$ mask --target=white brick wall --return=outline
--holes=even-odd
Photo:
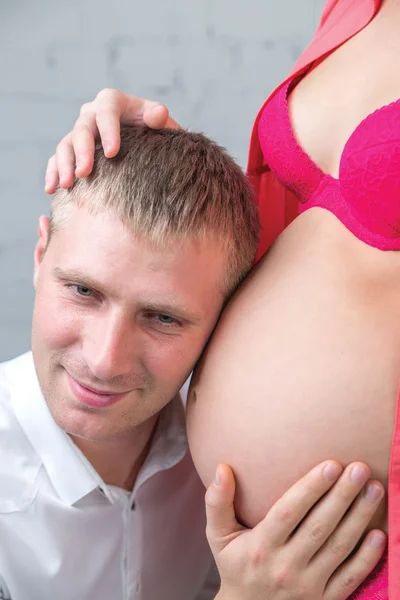
[[[38,214],[47,212],[48,199],[42,191],[45,165],[57,142],[70,128],[82,103],[93,98],[102,87],[114,87],[165,102],[178,121],[195,130],[203,131],[227,147],[244,167],[252,121],[265,96],[287,72],[311,36],[323,4],[323,0],[172,0],[165,1],[110,0],[3,0],[0,4],[0,303],[0,361],[29,349],[30,324],[33,296],[31,281],[32,252],[35,240]]]

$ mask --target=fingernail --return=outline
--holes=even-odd
[[[340,474],[341,471],[340,466],[336,463],[331,462],[333,463],[328,463],[323,470],[323,474],[326,479],[330,481],[333,481],[337,479]]]
[[[375,502],[381,498],[383,494],[383,490],[378,485],[374,484],[368,484],[368,485],[364,491],[364,495],[367,500],[372,503]]]
[[[218,466],[216,470],[215,478],[214,482],[217,487],[219,487],[221,483],[221,479],[220,470]]]
[[[368,472],[366,468],[359,465],[357,465],[352,469],[351,474],[351,480],[355,483],[360,484],[365,483],[368,477]]]
[[[383,535],[378,533],[374,533],[371,538],[370,541],[371,546],[379,550],[383,548],[386,543],[386,537]]]
[[[103,143],[104,150],[105,154],[107,154],[112,150],[112,146],[111,142],[105,140]]]

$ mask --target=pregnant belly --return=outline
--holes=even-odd
[[[320,461],[333,457],[346,464],[354,460],[367,461],[374,475],[386,485],[400,369],[400,287],[394,275],[400,275],[400,253],[383,253],[367,246],[355,238],[328,212],[315,208],[298,218],[282,235],[232,299],[224,313],[194,375],[189,397],[187,418],[189,441],[195,465],[206,486],[212,481],[217,463],[225,462],[233,467],[237,481],[236,508],[239,518],[247,525],[254,526],[288,487]]]

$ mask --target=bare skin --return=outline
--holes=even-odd
[[[400,365],[400,286],[391,282],[400,281],[400,266],[396,260],[386,261],[382,253],[359,242],[334,217],[320,209],[298,218],[281,236],[229,304],[222,317],[193,380],[188,406],[188,433],[195,465],[207,486],[211,480],[216,462],[226,462],[234,466],[238,487],[236,502],[239,517],[248,525],[253,526],[289,485],[295,481],[318,460],[335,456],[345,464],[357,458],[369,463],[375,476],[386,484]],[[386,528],[386,512],[384,506],[375,525]],[[268,468],[260,469],[264,462],[268,456]]]
[[[379,251],[358,240],[328,211],[313,209],[303,214],[285,230],[226,310],[195,379],[188,411],[188,431],[195,463],[206,484],[211,480],[215,461],[224,460],[234,465],[238,486],[237,507],[245,523],[254,524],[287,485],[295,480],[317,460],[333,456],[346,463],[356,458],[367,461],[376,476],[386,485],[400,369],[400,253]],[[299,82],[289,96],[291,120],[298,142],[324,172],[337,176],[343,147],[354,129],[372,111],[400,97],[400,79],[392,75],[399,72],[400,38],[400,3],[388,0],[374,20],[363,30],[332,53]],[[274,457],[264,479],[254,477],[250,467],[264,462],[266,456]],[[384,507],[375,524],[387,528],[386,511]],[[213,443],[206,447],[199,444],[206,434]]]

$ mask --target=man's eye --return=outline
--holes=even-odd
[[[159,321],[163,324],[169,325],[177,322],[176,321],[176,320],[170,316],[165,314],[160,314],[156,315]]]
[[[145,318],[149,320],[153,325],[163,326],[165,328],[178,328],[182,326],[182,322],[175,318],[169,315],[164,313],[159,313],[149,312],[145,314]]]
[[[91,289],[85,286],[81,285],[76,285],[75,288],[78,295],[86,297],[89,297],[93,295],[93,293]]]

